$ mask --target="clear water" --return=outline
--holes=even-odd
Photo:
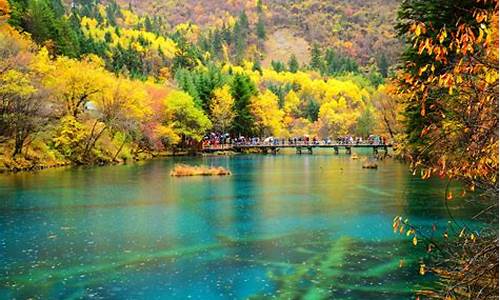
[[[419,260],[425,255],[424,245],[413,246],[408,238],[394,234],[391,226],[394,215],[406,215],[413,222],[427,227],[434,223],[443,226],[448,218],[443,204],[443,183],[438,180],[423,181],[409,173],[405,165],[393,160],[380,161],[378,170],[361,169],[361,160],[351,160],[348,156],[317,153],[313,155],[249,155],[243,156],[165,159],[130,165],[92,168],[47,170],[34,174],[0,175],[0,299],[81,299],[216,299],[268,298],[299,299],[412,299],[415,290],[431,278],[418,275]],[[232,176],[175,178],[169,177],[169,170],[178,162],[224,166],[233,172]],[[460,201],[453,201],[451,208],[459,221],[466,222],[474,212],[461,207]]]

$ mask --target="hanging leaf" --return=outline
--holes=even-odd
[[[423,274],[424,276],[426,272],[426,268],[425,264],[420,264],[419,274],[423,276]]]

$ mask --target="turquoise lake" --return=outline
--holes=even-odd
[[[0,175],[0,299],[265,299],[270,298],[293,299],[415,299],[415,292],[433,278],[418,274],[419,262],[426,256],[424,243],[412,246],[411,237],[395,234],[392,229],[392,219],[400,214],[426,229],[436,223],[439,229],[445,226],[449,216],[443,204],[445,182],[435,179],[424,181],[409,173],[407,165],[391,159],[380,161],[378,170],[361,169],[362,161],[324,151],[310,155],[283,154],[273,155],[245,155],[226,157],[169,158],[118,166],[46,170],[33,174]],[[174,164],[180,162],[188,164],[203,164],[227,167],[233,175],[224,177],[193,177],[175,178],[168,175]],[[468,222],[475,210],[464,206],[460,200],[450,201],[450,208],[458,222]]]

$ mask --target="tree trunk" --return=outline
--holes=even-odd
[[[98,121],[96,120],[94,124],[90,135],[85,147],[84,151],[82,155],[82,159],[86,160],[86,157],[90,151],[94,146],[100,137],[104,132],[107,128],[105,125],[95,137],[93,135]]]
[[[126,138],[124,138],[124,139],[118,150],[114,156],[112,160],[115,161],[117,157],[122,150],[126,142]]]
[[[394,135],[388,120],[387,121],[387,117],[384,115],[383,117],[384,121],[386,124],[387,129],[389,132],[391,139],[394,139]]]
[[[16,134],[15,139],[15,146],[14,151],[12,156],[13,158],[17,156],[19,154],[21,154],[24,142],[26,138],[26,136],[22,131],[18,131]]]

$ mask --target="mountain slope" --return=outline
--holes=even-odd
[[[379,59],[383,52],[390,63],[394,63],[399,52],[400,43],[395,37],[393,26],[399,1],[393,0],[338,0],[334,1],[322,0],[310,0],[306,1],[292,0],[263,0],[262,4],[268,38],[272,39],[275,31],[285,28],[290,30],[310,43],[319,43],[322,48],[331,47],[357,59],[359,63],[366,65],[370,63],[370,59]],[[255,27],[258,17],[257,1],[234,0],[230,1],[217,0],[205,1],[187,0],[183,1],[177,0],[162,1],[158,0],[132,0],[129,4],[128,0],[122,0],[121,5],[131,5],[138,14],[145,14],[162,16],[171,27],[178,24],[191,22],[203,28],[219,27],[225,22],[231,23],[244,9],[251,25]]]

